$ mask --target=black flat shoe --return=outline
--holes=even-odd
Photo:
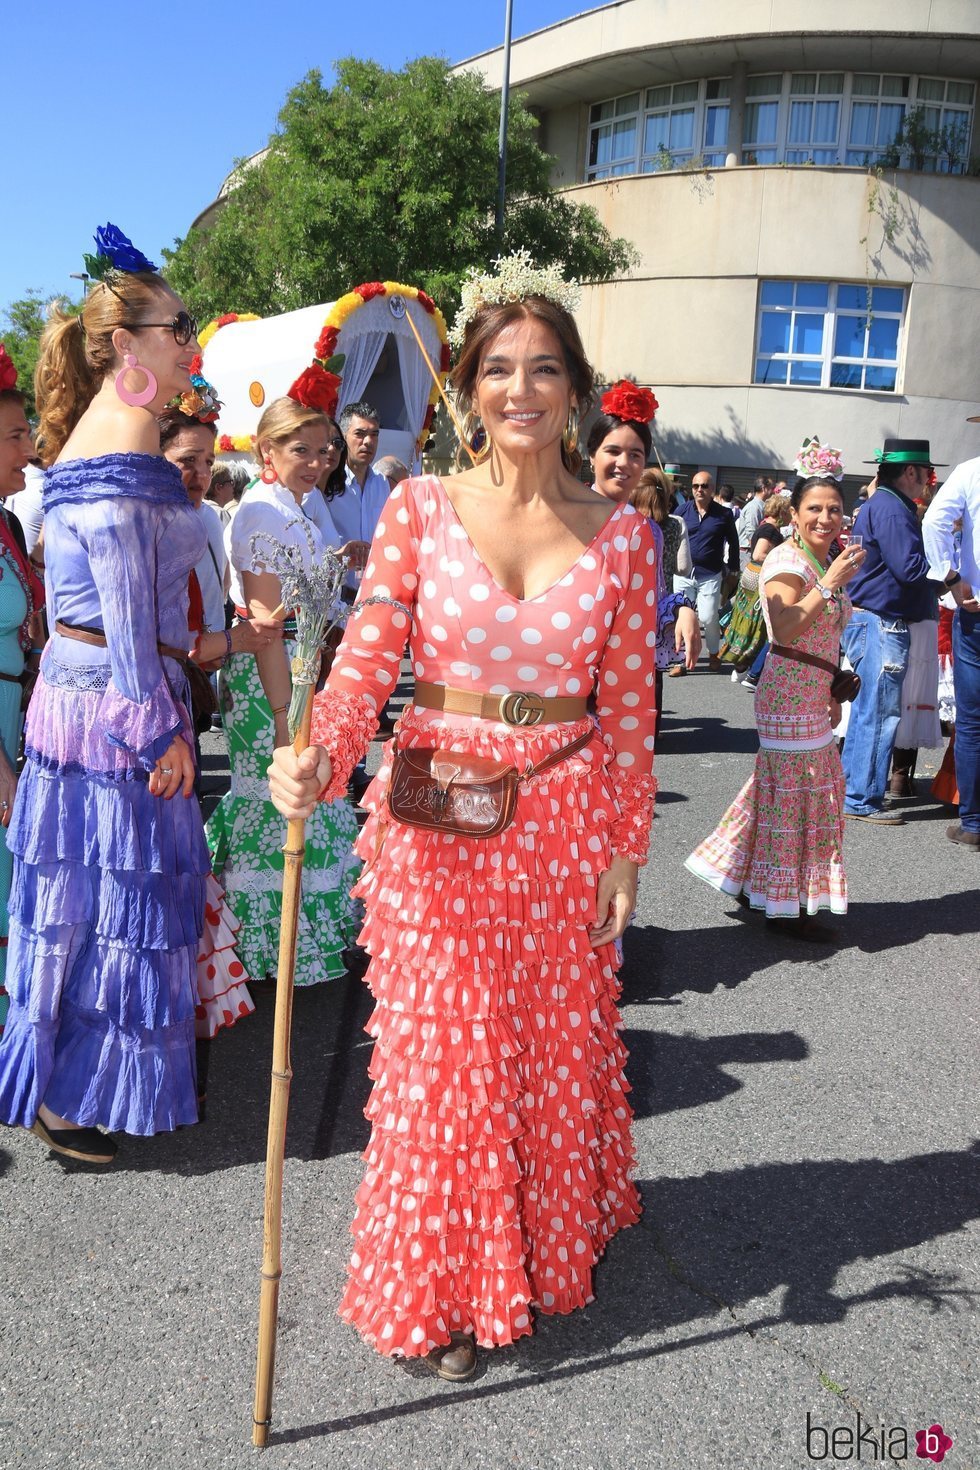
[[[834,944],[839,942],[839,936],[835,930],[808,917],[802,916],[798,918],[767,918],[766,922],[768,930],[784,937],[820,944]]]
[[[50,1129],[38,1116],[30,1130],[33,1134],[39,1138],[53,1151],[65,1157],[80,1161],[99,1164],[109,1164],[115,1159],[118,1150],[114,1140],[94,1127],[86,1127],[75,1129]]]
[[[435,1349],[421,1359],[427,1368],[441,1378],[454,1382],[465,1381],[474,1375],[477,1365],[477,1349],[474,1339],[468,1334],[453,1331],[450,1344]]]

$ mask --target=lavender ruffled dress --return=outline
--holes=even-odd
[[[159,654],[156,642],[187,647],[187,575],[204,551],[205,529],[186,497],[177,469],[156,455],[116,454],[56,465],[46,474],[44,498],[48,622],[105,629],[108,649],[51,634],[26,722],[26,757],[7,840],[14,855],[7,978],[11,1009],[0,1051],[0,1121],[30,1127],[41,1102],[68,1121],[147,1135],[197,1121],[195,1061],[195,973],[209,863],[198,802],[179,794],[170,800],[150,796],[147,782],[154,763],[181,729],[189,734],[185,680],[178,663]]]

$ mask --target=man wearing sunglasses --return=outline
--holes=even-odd
[[[720,669],[720,627],[719,616],[722,597],[722,583],[726,568],[731,572],[738,573],[739,551],[736,523],[731,510],[715,500],[713,478],[707,471],[699,470],[692,479],[692,499],[684,503],[678,513],[688,529],[694,575],[690,578],[674,577],[674,591],[684,593],[695,603],[709,657],[709,666],[714,672]],[[675,664],[670,671],[670,678],[684,673],[683,665]]]

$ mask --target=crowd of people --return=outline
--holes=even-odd
[[[0,496],[20,495],[31,458],[44,464],[42,514],[28,541],[15,515],[0,513],[0,896],[6,908],[9,1015],[0,1049],[0,1120],[32,1131],[56,1155],[104,1166],[118,1151],[112,1133],[146,1135],[195,1123],[202,1114],[210,1039],[253,1009],[246,982],[273,976],[281,924],[282,816],[307,822],[296,983],[329,982],[363,959],[373,998],[370,1131],[342,1314],[379,1353],[420,1358],[446,1380],[469,1378],[478,1352],[530,1333],[535,1313],[568,1312],[591,1301],[593,1269],[613,1235],[639,1218],[616,977],[649,841],[663,681],[706,665],[754,688],[760,747],[752,775],[686,866],[794,939],[832,941],[817,915],[846,913],[845,821],[895,825],[919,745],[933,743],[921,709],[938,710],[940,597],[951,603],[944,649],[955,701],[956,844],[980,849],[980,459],[957,468],[934,496],[929,443],[886,439],[865,502],[849,524],[838,455],[812,440],[803,446],[793,487],[760,477],[745,504],[700,469],[687,496],[654,455],[654,394],[625,379],[600,396],[574,321],[574,288],[530,266],[472,280],[455,331],[454,397],[476,433],[460,473],[418,475],[378,450],[380,415],[364,400],[330,412],[295,387],[263,408],[252,465],[215,458],[218,395],[202,378],[194,320],[154,266],[110,226],[96,237],[103,266],[78,315],[52,313],[35,378],[40,421],[33,436],[8,358],[0,355]],[[347,631],[325,646],[308,750],[293,751],[288,724],[296,627],[266,550],[276,544],[308,567],[334,550],[347,564]],[[231,787],[205,828],[198,802],[201,734],[224,729]],[[373,779],[364,766],[408,651],[414,686]]]

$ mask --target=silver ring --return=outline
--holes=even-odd
[[[5,810],[9,809],[9,802],[5,800],[0,803],[0,810]]]
[[[165,768],[161,767],[161,774],[168,776],[173,774],[173,768]]]

